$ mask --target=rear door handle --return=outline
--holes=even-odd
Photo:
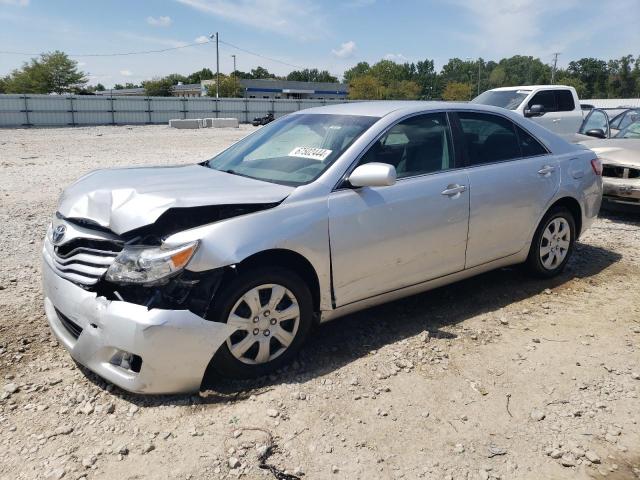
[[[539,171],[538,169],[538,174],[546,177],[550,175],[554,170],[555,172],[555,167],[550,165],[544,165]]]
[[[557,118],[552,120],[553,123],[557,123],[561,121],[561,118]]]
[[[466,191],[466,187],[465,185],[453,184],[449,184],[446,189],[441,192],[441,194],[447,196],[451,197],[455,197],[459,196],[462,192]]]

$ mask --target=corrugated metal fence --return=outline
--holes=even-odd
[[[581,100],[581,103],[584,103],[593,105],[597,108],[608,108],[631,107],[640,107],[640,98],[631,98],[629,99],[599,99]]]
[[[314,100],[260,99],[190,97],[66,96],[3,94],[0,97],[0,127],[61,126],[141,124],[162,124],[176,118],[206,118],[213,117],[236,118],[241,122],[249,122],[255,117],[264,116],[271,112],[277,117],[302,109],[337,103],[344,103],[344,100]]]

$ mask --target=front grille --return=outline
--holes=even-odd
[[[58,275],[77,284],[86,288],[95,285],[100,280],[123,247],[123,242],[112,235],[107,235],[102,232],[85,230],[81,232],[76,230],[69,233],[75,236],[59,246],[54,246],[48,235],[45,241],[45,259]]]
[[[603,165],[603,176],[608,177],[620,178],[627,179],[640,178],[640,169],[636,168],[621,166],[607,165]]]
[[[60,321],[63,326],[74,339],[78,339],[83,329],[78,325],[66,316],[56,309],[56,313]]]

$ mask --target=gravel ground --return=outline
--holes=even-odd
[[[151,478],[203,479],[207,478],[484,479],[640,478],[640,215],[605,213],[582,238],[564,275],[551,281],[532,280],[516,269],[502,269],[463,282],[353,315],[321,327],[290,368],[262,381],[216,385],[216,389],[197,396],[135,396],[122,391],[78,367],[50,333],[44,317],[40,287],[40,244],[62,187],[94,168],[134,164],[187,163],[203,160],[253,129],[177,131],[161,126],[15,130],[0,130],[0,250],[5,263],[0,272],[0,478],[130,479]]]

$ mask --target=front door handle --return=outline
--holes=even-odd
[[[466,191],[466,187],[465,185],[453,184],[449,184],[446,189],[441,192],[442,195],[448,196],[453,198],[457,198],[462,192]]]
[[[539,171],[538,169],[538,174],[542,176],[547,177],[554,171],[555,171],[555,167],[550,165],[544,165]]]
[[[561,118],[555,118],[557,119],[553,119],[552,122],[555,123],[559,123],[561,120]]]

